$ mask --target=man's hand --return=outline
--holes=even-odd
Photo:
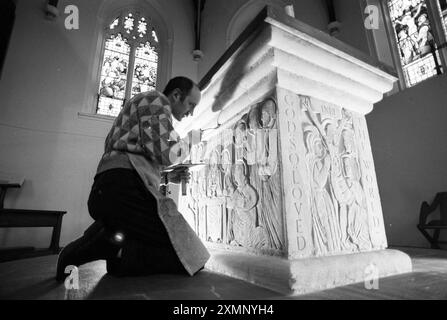
[[[172,171],[168,172],[167,177],[168,175],[168,181],[171,183],[178,184],[184,181],[187,183],[188,183],[190,179],[190,176],[189,169],[185,167],[183,168],[179,168]]]

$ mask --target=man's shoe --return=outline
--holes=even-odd
[[[66,267],[71,265],[75,266],[79,266],[92,261],[99,260],[106,260],[116,256],[120,248],[111,240],[111,234],[104,229],[95,227],[94,233],[91,227],[86,231],[82,237],[72,242],[65,247],[63,249],[60,253],[58,259],[56,277],[56,281],[62,281],[66,278],[65,269]]]
[[[172,274],[185,274],[186,271],[177,256],[173,248],[159,247],[134,239],[127,239],[125,244],[122,248],[121,257],[114,256],[111,258],[107,259],[107,273],[116,277],[137,277],[163,273]]]
[[[141,269],[142,257],[137,256],[137,251],[135,247],[129,244],[129,240],[126,245],[122,249],[121,257],[117,257],[117,255],[107,259],[106,266],[107,273],[113,276],[117,277],[134,276],[138,276],[142,275],[143,271]]]

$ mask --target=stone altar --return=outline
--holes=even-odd
[[[182,136],[192,129],[204,129],[202,142],[191,150],[191,161],[207,165],[193,168],[187,196],[180,198],[179,207],[185,218],[209,248],[212,255],[207,268],[284,293],[297,294],[365,281],[374,269],[378,278],[412,271],[411,262],[408,256],[396,250],[388,250],[379,193],[365,116],[397,80],[386,68],[362,53],[331,37],[271,7],[266,7],[227,51],[200,83],[203,97],[192,118],[180,124],[177,130]]]

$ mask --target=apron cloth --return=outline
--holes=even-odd
[[[160,219],[165,227],[172,245],[177,255],[183,266],[190,275],[194,275],[198,271],[204,266],[210,257],[210,254],[200,239],[181,214],[177,209],[175,202],[170,198],[162,195],[159,191],[159,178],[156,180],[152,179],[153,175],[146,175],[148,162],[141,155],[128,154],[130,161],[143,182],[146,188],[155,199],[157,203],[157,212]],[[154,172],[159,172],[158,168]]]

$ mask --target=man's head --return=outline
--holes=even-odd
[[[184,77],[175,77],[169,81],[163,92],[164,95],[166,95],[170,102],[173,116],[176,120],[181,121],[185,117],[193,114],[194,109],[201,99],[201,93],[197,85],[193,81],[188,78]]]

